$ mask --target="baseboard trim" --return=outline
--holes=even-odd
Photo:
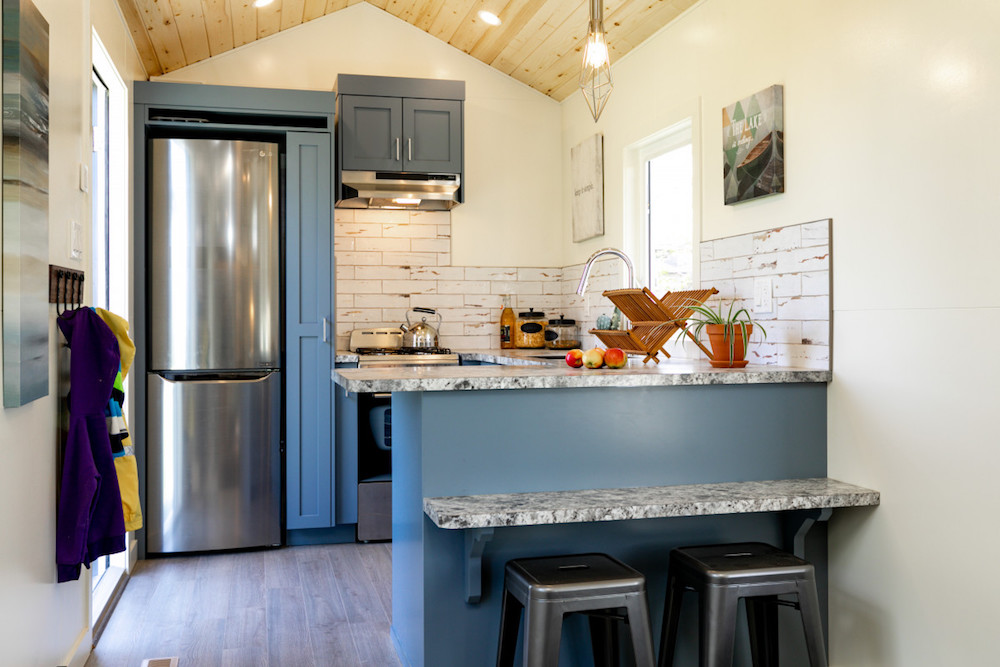
[[[85,628],[78,636],[73,646],[60,663],[61,666],[68,667],[84,667],[91,654],[92,648],[92,634],[90,628]]]

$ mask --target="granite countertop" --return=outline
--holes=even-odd
[[[347,391],[354,393],[406,391],[439,391],[595,387],[633,387],[732,384],[824,383],[831,381],[831,371],[760,365],[750,365],[743,369],[713,369],[706,360],[689,360],[669,359],[643,365],[638,357],[630,357],[628,365],[621,369],[576,369],[567,367],[559,350],[455,350],[463,361],[475,361],[490,365],[407,367],[359,369],[355,368],[337,368],[332,371],[333,380]],[[357,362],[357,354],[337,352],[336,363]]]
[[[800,510],[879,505],[880,492],[827,478],[802,479],[648,487],[483,495],[425,498],[423,502],[425,514],[440,528],[457,529],[539,525],[604,521]]]

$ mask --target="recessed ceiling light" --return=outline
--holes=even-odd
[[[495,14],[491,12],[484,10],[480,10],[477,15],[486,23],[493,26],[497,26],[502,23],[501,19]]]
[[[255,0],[254,5],[257,8],[261,8],[266,6],[272,3],[275,0]]]

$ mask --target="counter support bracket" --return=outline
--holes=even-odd
[[[805,541],[808,533],[816,522],[826,522],[831,518],[833,511],[832,507],[809,511],[802,519],[793,537],[793,554],[798,557],[805,559]]]
[[[483,585],[482,560],[487,545],[494,537],[494,528],[473,528],[464,530],[465,550],[466,554],[465,569],[465,601],[470,604],[476,604],[481,601]]]

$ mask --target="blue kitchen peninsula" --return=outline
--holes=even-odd
[[[780,480],[822,484],[827,473],[827,371],[752,366],[742,370],[717,370],[702,362],[669,361],[653,367],[631,365],[623,369],[571,369],[559,362],[514,358],[505,352],[463,354],[465,359],[506,365],[334,370],[334,380],[346,392],[392,392],[393,638],[404,665],[435,667],[475,667],[495,664],[504,563],[511,558],[598,551],[613,555],[646,574],[654,638],[659,637],[668,553],[672,547],[717,542],[763,541],[803,552],[816,566],[824,612],[826,605],[826,520],[832,507],[878,504],[878,493],[856,487],[811,487],[814,496],[802,495],[793,483],[777,501],[737,493],[732,511],[724,503],[699,512],[684,512],[685,497],[671,496],[674,510],[649,509],[656,494],[671,493],[669,487]],[[592,664],[586,621],[570,616],[565,624],[560,665]],[[806,664],[798,617],[782,608],[782,654],[788,664]],[[697,664],[697,616],[693,602],[684,608],[676,664]],[[589,498],[590,506],[574,508],[551,504],[550,492],[586,492],[566,495],[558,501]],[[750,664],[745,630],[737,643],[737,665]],[[484,495],[490,511],[484,516],[462,512]],[[617,514],[594,513],[611,493]],[[645,508],[633,508],[628,498],[633,488]]]

